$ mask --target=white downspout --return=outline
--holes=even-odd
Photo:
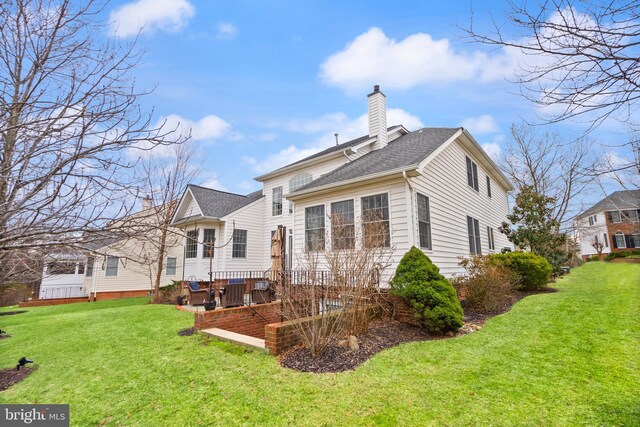
[[[407,205],[410,206],[410,212],[407,219],[408,219],[409,233],[408,232],[409,240],[409,246],[415,246],[415,236],[416,232],[414,224],[414,217],[415,215],[414,206],[413,187],[407,175],[406,171],[403,171],[403,177],[407,183],[408,189],[406,196],[409,200],[407,201]]]
[[[97,261],[97,257],[94,257],[93,273],[92,282],[92,291],[94,294],[94,301],[96,301],[97,295],[97,280],[98,270],[96,267]]]

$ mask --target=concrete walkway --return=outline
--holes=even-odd
[[[265,352],[267,352],[265,344],[265,340],[233,332],[218,328],[211,328],[209,329],[204,329],[200,331],[202,334],[239,345]]]

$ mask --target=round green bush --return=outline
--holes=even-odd
[[[544,257],[528,252],[509,252],[511,253],[489,255],[491,262],[508,269],[515,275],[520,290],[536,290],[544,288],[550,279],[552,271],[552,267]]]
[[[417,319],[431,332],[443,334],[450,331],[455,332],[463,325],[462,319],[463,311],[457,298],[456,291],[446,278],[440,274],[439,270],[421,250],[413,247],[404,255],[397,268],[394,277],[390,282],[391,286],[390,292],[405,299],[412,308]]]

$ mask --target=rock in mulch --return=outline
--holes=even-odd
[[[195,331],[194,327],[190,327],[190,328],[183,329],[179,331],[178,330],[178,335],[181,336],[189,336],[193,335]]]
[[[370,327],[367,333],[357,337],[359,350],[352,350],[348,346],[329,345],[322,354],[313,359],[307,348],[294,348],[280,357],[280,362],[282,366],[304,372],[339,372],[352,370],[378,352],[404,342],[423,341],[432,338],[421,328],[395,321],[376,321],[371,323]]]
[[[16,368],[8,368],[0,370],[0,391],[4,391],[11,386],[23,380],[32,373],[36,369],[33,367],[25,367],[17,371]]]

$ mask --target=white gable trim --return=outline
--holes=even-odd
[[[195,201],[196,205],[198,208],[198,212],[194,213],[194,215],[198,215],[203,216],[202,211],[199,205],[190,188],[187,187],[181,199],[172,219],[170,224],[174,224],[177,220],[180,213],[180,217],[183,218],[182,211],[185,206],[185,200],[187,200],[187,195],[191,196],[191,200]],[[191,216],[193,215],[188,215]]]

